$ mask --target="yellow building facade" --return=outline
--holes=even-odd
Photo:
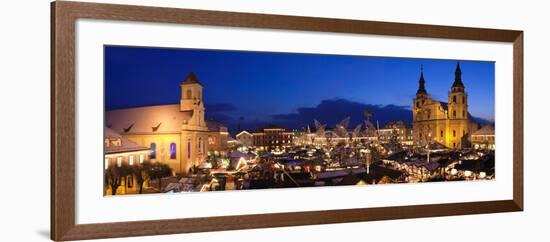
[[[436,101],[426,92],[424,75],[422,69],[419,81],[419,87],[413,102],[413,144],[419,146],[425,146],[434,143],[439,143],[449,148],[462,148],[469,147],[469,135],[476,125],[470,121],[470,116],[468,112],[468,97],[462,79],[462,73],[459,62],[457,64],[455,74],[455,79],[448,94],[448,102]]]
[[[104,150],[105,158],[104,169],[107,170],[112,167],[131,166],[144,163],[148,158],[149,149],[146,147],[133,142],[112,130],[108,128],[104,128]],[[133,194],[139,191],[136,178],[132,176],[126,176],[121,181],[120,185],[116,191],[116,195],[127,194]],[[105,184],[104,195],[111,195],[112,193],[111,186]]]
[[[172,169],[174,174],[188,174],[192,167],[197,166],[206,159],[209,149],[209,137],[210,131],[205,120],[205,107],[203,101],[203,86],[198,80],[194,73],[190,73],[180,84],[181,95],[179,104],[161,105],[113,110],[106,112],[106,126],[121,134],[125,138],[149,149],[148,158],[151,162],[162,162],[168,164]]]

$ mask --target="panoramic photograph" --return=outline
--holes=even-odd
[[[104,196],[199,192],[344,186],[367,186],[383,184],[413,183],[419,186],[427,182],[481,181],[495,179],[495,62],[488,61],[315,54],[121,46],[104,47]]]

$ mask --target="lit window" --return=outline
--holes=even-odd
[[[116,161],[117,163],[117,167],[121,167],[122,165],[122,157],[118,156],[120,157],[117,157]]]
[[[129,164],[130,166],[134,165],[134,157],[135,156],[131,155],[129,157]]]
[[[177,155],[176,148],[176,143],[171,143],[170,146],[170,159],[176,159],[176,153]]]
[[[105,147],[109,147],[110,144],[109,139],[105,139],[104,143],[105,141]]]
[[[107,158],[105,158],[105,169],[107,170],[109,166],[109,159]]]
[[[156,159],[156,145],[155,143],[151,143],[150,146],[150,159]]]
[[[144,157],[145,159],[144,154],[140,154],[139,157],[139,161],[141,165],[144,161]]]

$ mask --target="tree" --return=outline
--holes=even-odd
[[[135,165],[131,167],[131,172],[136,178],[137,185],[139,186],[139,194],[142,194],[143,190],[143,186],[146,181],[150,179],[150,174],[151,164],[147,161],[140,165]]]
[[[152,164],[151,165],[149,171],[149,178],[152,179],[158,179],[158,188],[160,192],[162,188],[161,181],[162,183],[162,178],[171,176],[172,174],[172,169],[166,164],[157,162]]]
[[[389,138],[389,143],[394,146],[398,145],[399,143],[399,130],[395,129],[393,129],[391,133],[391,136]]]
[[[111,194],[116,196],[116,192],[118,188],[121,184],[123,179],[124,179],[129,175],[131,174],[131,170],[130,167],[125,164],[121,164],[121,166],[110,166],[105,172],[105,184],[111,188]]]

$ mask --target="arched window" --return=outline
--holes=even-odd
[[[192,99],[192,92],[189,88],[186,92],[186,99]]]
[[[462,101],[463,105],[465,102],[465,98],[466,97],[462,96]]]
[[[462,113],[462,117],[465,118],[466,116],[465,115],[465,111],[463,109]]]
[[[187,158],[190,159],[191,157],[191,141],[192,140],[188,139],[187,144]]]
[[[176,143],[171,143],[170,146],[170,159],[176,159],[176,153],[177,155],[176,148]]]
[[[453,137],[456,137],[456,130],[453,130]]]
[[[453,96],[453,103],[456,103],[457,102],[456,97],[457,96]]]
[[[198,146],[197,150],[200,154],[202,151],[202,138],[199,138],[199,140],[197,146]]]
[[[443,130],[441,130],[440,133],[440,137],[443,137]]]
[[[150,159],[156,159],[156,145],[155,143],[151,143],[150,146],[150,156],[149,154]]]
[[[453,110],[453,118],[456,118],[456,110]]]

